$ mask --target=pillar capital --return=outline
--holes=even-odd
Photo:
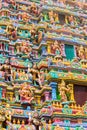
[[[57,87],[57,83],[56,82],[52,82],[48,85],[51,86],[52,88],[55,87],[53,88]]]

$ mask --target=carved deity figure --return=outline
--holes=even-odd
[[[68,94],[71,88],[67,86],[66,85],[64,80],[62,80],[58,87],[59,87],[59,92],[61,97],[61,101],[64,102],[68,101],[67,96],[67,92]]]
[[[74,25],[74,18],[75,17],[71,16],[69,18],[69,23],[72,25]]]
[[[3,112],[3,117],[5,117],[5,119],[2,124],[2,126],[4,129],[2,129],[0,130],[4,130],[6,129],[4,128],[8,128],[8,130],[14,129],[12,124],[11,121],[11,117],[13,113],[13,111],[11,109],[10,105],[8,104],[7,103],[5,108],[2,108]]]
[[[36,5],[34,1],[31,5],[30,9],[29,7],[30,12],[36,15],[37,13],[38,15],[38,10]]]
[[[78,49],[78,54],[80,59],[84,59],[84,54],[85,56],[84,52],[85,53],[83,46],[81,45],[79,49],[78,47],[79,51]]]
[[[54,15],[53,11],[50,11],[49,13],[49,17],[50,21],[54,20],[53,15]]]
[[[35,111],[32,116],[31,123],[35,126],[37,130],[39,130],[42,126],[43,125],[41,120],[39,116],[39,113]]]
[[[51,44],[51,51],[54,55],[55,54],[59,55],[60,53],[60,49],[59,44],[56,40],[53,44],[52,46]]]
[[[21,50],[24,54],[30,54],[30,53],[32,49],[28,44],[28,42],[27,44],[24,40],[22,43]]]
[[[16,28],[12,25],[8,25],[6,29],[7,36],[10,38],[15,40],[17,37],[17,28]]]
[[[31,101],[34,100],[33,91],[31,89],[30,85],[27,85],[27,83],[23,83],[20,87],[20,88],[19,92],[21,97],[21,101],[25,101],[29,103],[33,102]]]
[[[41,76],[39,71],[38,71],[36,63],[35,65],[34,63],[33,68],[28,68],[28,72],[32,74],[32,78],[34,86],[35,85],[39,85],[42,89],[42,82],[40,81],[43,81],[43,77]]]
[[[0,130],[7,130],[5,129],[6,127],[4,126],[5,116],[5,112],[3,106],[2,108],[2,103],[0,101]]]
[[[30,17],[26,12],[22,14],[22,19],[26,22],[28,22],[30,18]]]
[[[55,22],[59,22],[59,18],[57,13],[54,13],[54,18]]]

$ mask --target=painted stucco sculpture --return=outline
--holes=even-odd
[[[47,0],[1,0],[0,3],[0,130],[87,130],[87,11],[87,3],[83,0]]]

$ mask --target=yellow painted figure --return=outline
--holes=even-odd
[[[58,85],[59,91],[61,97],[61,101],[64,102],[65,102],[69,99],[67,99],[67,95],[66,95],[68,91],[69,93],[70,89],[67,85],[67,88],[64,80],[62,80],[62,82]]]

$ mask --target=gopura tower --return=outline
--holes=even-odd
[[[0,123],[0,129],[12,130],[87,130],[87,68],[87,11],[87,5],[86,1],[64,0],[4,0],[0,0]]]

